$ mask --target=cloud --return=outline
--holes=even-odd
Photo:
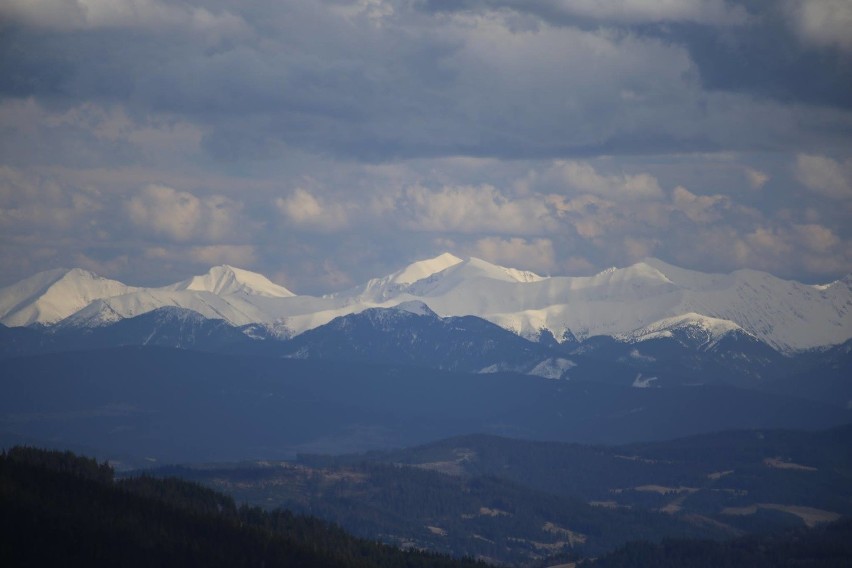
[[[227,11],[214,13],[202,7],[192,6],[188,3],[153,0],[6,0],[0,8],[0,18],[56,30],[71,30],[105,28],[141,28],[154,29],[166,27],[179,27],[190,30],[226,33],[242,32],[246,26],[241,18]]]
[[[184,242],[193,240],[218,241],[230,239],[237,236],[237,226],[243,232],[250,227],[240,222],[242,205],[226,196],[216,195],[200,198],[186,191],[179,191],[167,186],[159,185],[148,185],[131,198],[125,208],[128,217],[133,224],[142,229],[177,242]]]
[[[769,181],[770,177],[767,173],[747,166],[744,170],[744,175],[753,189],[760,189]]]
[[[543,272],[552,247],[552,271],[593,272],[649,253],[693,268],[723,270],[752,266],[799,278],[821,278],[832,270],[849,273],[852,100],[852,55],[833,20],[805,26],[811,2],[580,0],[332,1],[264,0],[230,4],[217,0],[6,0],[0,8],[0,94],[0,278],[6,282],[75,258],[139,281],[169,272],[162,282],[185,277],[185,265],[226,258],[253,258],[259,271],[281,271],[306,292],[363,281],[446,248],[503,260],[503,265],[531,261]],[[147,257],[140,251],[160,247],[172,256]]]
[[[103,209],[103,197],[96,189],[73,187],[54,176],[36,174],[26,170],[0,165],[0,233],[30,233],[34,231],[44,235],[55,235],[74,228],[88,235],[94,227],[96,217]]]
[[[789,235],[780,228],[766,227],[759,227],[745,236],[745,241],[749,246],[749,254],[753,256],[760,255],[766,258],[773,260],[785,255],[792,253],[793,249],[792,244],[789,239]],[[749,258],[749,262],[754,262],[754,258]]]
[[[188,162],[196,161],[200,158],[203,128],[184,117],[169,115],[149,114],[141,115],[122,103],[76,102],[68,106],[51,103],[32,96],[25,98],[0,98],[0,125],[14,132],[16,136],[0,136],[0,151],[6,162],[21,166],[49,164],[55,166],[61,165],[77,169],[92,167],[115,168],[128,165],[161,167],[181,163],[181,169],[186,171]]]
[[[17,54],[0,65],[0,94],[17,97],[31,96],[63,106],[84,100],[103,105],[127,105],[129,114],[180,118],[201,134],[209,164],[271,162],[295,148],[309,153],[376,162],[442,156],[552,159],[626,153],[650,154],[738,148],[761,143],[773,148],[794,145],[828,122],[821,109],[786,104],[798,100],[798,92],[769,88],[783,104],[766,104],[764,98],[741,95],[742,84],[704,87],[708,71],[756,51],[745,47],[733,55],[723,51],[724,45],[706,46],[708,61],[700,66],[678,26],[632,26],[631,22],[734,22],[744,10],[723,0],[572,2],[548,1],[476,3],[476,7],[439,15],[416,9],[417,2],[261,2],[228,6],[248,31],[210,44],[165,23],[193,21],[195,11],[208,11],[213,21],[229,14],[206,3],[135,0],[93,2],[99,24],[44,38],[43,32],[20,19],[32,2],[15,0],[16,28],[0,40],[0,49]],[[815,85],[836,99],[848,84],[846,67],[809,63],[813,76],[795,79],[777,70],[776,59],[734,74],[744,81],[753,76],[784,76],[785,85]],[[518,14],[532,4],[539,13],[576,13],[615,22],[611,27]],[[130,37],[105,23],[126,21],[149,22]],[[45,3],[47,14],[76,2]],[[74,22],[73,14],[60,14],[56,22]],[[695,35],[716,39],[719,30]],[[782,60],[799,61],[797,52]]]
[[[843,200],[852,198],[852,160],[847,160],[844,164],[827,157],[817,155],[799,154],[796,160],[795,169],[798,180],[810,190],[832,199]]]
[[[413,186],[404,191],[397,204],[397,208],[407,219],[404,223],[408,228],[420,231],[469,233],[496,232],[520,235],[541,234],[556,228],[550,208],[541,196],[518,198],[508,196],[491,185],[475,186],[448,186],[435,191],[422,186]]]
[[[767,271],[796,279],[803,269],[818,274],[836,274],[846,272],[852,257],[852,243],[845,242],[829,228],[815,224],[792,224],[767,221],[740,233],[729,228],[713,227],[698,231],[696,239],[704,244],[706,253],[717,253],[722,266],[745,267]],[[791,259],[795,259],[796,268],[791,271]]]
[[[747,13],[742,6],[732,5],[722,0],[689,0],[648,2],[647,0],[576,0],[569,2],[553,2],[560,8],[570,13],[580,16],[619,22],[640,23],[674,21],[724,25],[744,24],[748,18]]]
[[[656,178],[646,173],[617,175],[600,175],[588,162],[568,161],[559,160],[555,162],[549,175],[561,180],[571,188],[580,192],[595,194],[615,199],[635,200],[640,199],[655,199],[663,196],[663,192]]]
[[[249,267],[255,265],[258,258],[255,246],[250,245],[208,245],[204,246],[150,247],[144,251],[145,257],[149,259],[183,262],[189,262],[203,266],[227,264],[239,267]]]
[[[800,224],[793,227],[802,243],[808,249],[814,252],[821,253],[827,253],[841,242],[831,229],[817,224]]]
[[[672,193],[674,208],[678,211],[683,212],[689,219],[696,223],[705,224],[721,221],[731,208],[731,200],[725,196],[720,195],[700,196],[694,194],[682,186],[677,186]]]
[[[785,6],[790,22],[794,29],[802,40],[815,46],[835,48],[852,53],[852,4],[846,0],[787,0]]]
[[[573,226],[578,235],[587,239],[591,239],[602,236],[609,229],[614,229],[617,221],[618,213],[616,203],[591,195],[583,195],[570,199],[560,195],[549,195],[547,199],[549,204],[554,207],[559,218],[568,220]]]
[[[201,201],[193,195],[187,192],[180,192],[165,186],[150,185],[144,189],[130,200],[127,209],[131,221],[138,226],[150,229],[155,233],[165,235],[177,241],[183,241],[188,240],[194,236],[201,220]]]
[[[509,9],[534,14],[550,21],[559,21],[565,18],[578,18],[610,23],[637,24],[660,22],[690,22],[713,25],[738,25],[748,21],[748,14],[743,7],[729,4],[723,0],[689,0],[667,1],[629,0],[463,0],[456,2],[447,2],[440,0],[428,0],[423,4],[433,9]]]
[[[339,202],[327,203],[303,188],[298,188],[287,197],[277,197],[274,203],[285,219],[303,228],[326,231],[332,231],[344,229],[348,224],[346,207]]]
[[[555,253],[552,240],[542,238],[530,240],[518,238],[487,237],[479,240],[474,243],[471,254],[489,261],[509,267],[536,271],[542,273],[549,273],[553,271],[555,264]]]
[[[585,194],[569,199],[562,195],[552,194],[547,196],[548,203],[554,207],[560,220],[573,229],[578,236],[602,247],[611,245],[614,250],[620,249],[621,243],[612,242],[626,235],[633,235],[637,237],[645,237],[649,234],[664,231],[669,227],[670,205],[661,200],[639,201],[623,201],[607,200],[592,194]]]

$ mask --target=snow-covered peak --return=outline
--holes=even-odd
[[[221,265],[212,268],[204,275],[196,276],[166,288],[174,290],[207,291],[221,296],[238,293],[275,298],[288,298],[296,295],[284,287],[276,284],[260,274],[226,265]]]
[[[437,257],[415,262],[407,266],[401,270],[389,276],[388,281],[389,283],[401,285],[410,284],[416,282],[464,261],[448,252],[445,252]]]
[[[130,292],[137,290],[118,281],[107,279],[86,270],[77,269],[57,269],[39,273],[13,285],[0,290],[0,323],[11,326],[22,326],[38,323],[52,324],[64,319],[96,300]]]
[[[192,310],[207,318],[223,319],[235,326],[278,323],[294,336],[339,317],[373,308],[398,308],[416,314],[428,308],[441,317],[474,315],[526,337],[537,338],[546,329],[556,338],[575,337],[580,340],[597,335],[638,338],[675,331],[678,338],[697,336],[713,338],[735,331],[733,324],[776,349],[786,352],[842,343],[852,338],[852,279],[848,276],[824,287],[779,279],[765,272],[742,270],[727,274],[707,274],[679,268],[653,258],[586,277],[540,276],[531,272],[504,267],[476,258],[462,259],[447,253],[414,263],[394,273],[343,293],[320,297],[298,296],[258,274],[228,266],[216,266],[207,273],[164,288],[133,288],[79,269],[47,271],[0,290],[0,322],[11,327],[37,323],[53,324],[75,313],[75,324],[90,328],[171,305]],[[398,312],[383,315],[400,320],[407,315]]]
[[[429,308],[424,302],[413,300],[400,303],[393,307],[394,309],[421,316],[432,316],[437,317],[434,311]]]
[[[57,323],[59,327],[64,329],[77,328],[81,329],[86,328],[93,328],[107,326],[125,318],[115,310],[109,303],[109,299],[102,298],[94,301],[78,311]]]
[[[616,338],[631,342],[640,342],[658,338],[673,337],[676,333],[680,332],[702,345],[707,346],[714,344],[727,334],[734,332],[747,333],[737,324],[728,320],[714,318],[692,312],[672,317],[664,318],[649,325],[624,334],[617,334]]]
[[[463,260],[449,253],[444,253],[436,257],[415,262],[400,270],[383,277],[371,279],[367,283],[344,292],[330,295],[329,298],[352,298],[358,301],[383,302],[410,288],[420,282],[433,281],[441,274],[453,267],[462,264]]]
[[[659,269],[663,267],[655,266],[654,259],[648,259],[630,266],[619,269],[609,269],[593,277],[597,280],[601,281],[605,281],[610,284],[645,281],[652,282],[656,284],[671,284],[672,281],[663,270]]]

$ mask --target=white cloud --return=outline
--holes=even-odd
[[[673,192],[673,199],[674,209],[682,212],[691,220],[696,223],[704,224],[716,222],[722,219],[727,212],[731,209],[731,202],[728,197],[720,195],[699,196],[692,193],[682,186],[677,186]]]
[[[840,243],[838,236],[830,229],[821,225],[815,224],[801,224],[793,227],[802,243],[808,249],[814,252],[821,253],[825,253]]]
[[[298,188],[287,197],[280,197],[275,200],[276,206],[285,219],[301,227],[318,230],[329,231],[344,229],[348,224],[347,207],[340,202],[327,202],[317,197],[307,190],[302,188]]]
[[[571,225],[579,236],[603,246],[607,239],[616,239],[625,235],[642,235],[651,232],[665,231],[669,224],[670,205],[662,200],[633,201],[627,200],[618,201],[605,199],[591,194],[585,194],[569,199],[562,195],[552,194],[546,198],[557,212],[558,217]],[[621,247],[620,242],[613,247]]]
[[[554,163],[549,175],[562,181],[575,191],[600,195],[613,199],[637,200],[642,199],[655,199],[663,196],[663,192],[656,178],[646,173],[617,175],[603,175],[598,173],[590,163],[586,162],[560,160]]]
[[[793,248],[786,232],[779,228],[767,227],[760,226],[745,236],[745,242],[750,246],[752,255],[760,255],[768,259],[774,259],[791,253]],[[749,259],[753,262],[753,258]]]
[[[407,225],[412,229],[426,231],[443,231],[467,233],[494,232],[519,235],[540,234],[554,228],[554,218],[544,198],[537,196],[512,199],[491,185],[469,186],[448,186],[436,191],[417,185],[405,190],[397,206],[408,218]]]
[[[149,185],[132,197],[126,206],[126,213],[133,224],[156,235],[163,236],[178,242],[184,242],[192,240],[218,241],[235,237],[237,227],[246,234],[249,228],[245,223],[241,223],[241,204],[225,196],[217,195],[199,198],[189,192],[179,191],[167,186],[159,185]]]
[[[187,192],[179,192],[166,186],[150,185],[132,198],[128,204],[127,209],[131,221],[138,226],[149,229],[156,233],[164,235],[178,241],[184,241],[190,239],[195,233],[201,220],[201,201],[193,195]]]
[[[786,12],[791,25],[803,41],[822,47],[832,47],[847,51],[852,51],[852,3],[847,0],[786,0]]]
[[[395,13],[393,2],[388,0],[356,0],[352,2],[334,4],[330,7],[349,19],[365,18],[370,22],[377,27],[381,27],[386,19],[392,17]]]
[[[753,189],[760,189],[769,181],[770,177],[767,173],[747,166],[744,170],[744,175]]]
[[[794,278],[798,278],[795,273],[789,274],[793,265],[798,270],[804,269],[813,273],[826,274],[848,272],[852,256],[852,246],[848,241],[844,241],[829,228],[816,224],[779,224],[766,223],[757,226],[741,235],[736,235],[729,230],[727,239],[716,242],[715,249],[721,252],[726,261],[737,266],[764,270],[778,274],[787,273]],[[796,260],[791,266],[791,259]]]
[[[489,261],[509,267],[535,271],[541,273],[550,273],[554,270],[555,256],[553,242],[549,239],[542,238],[530,240],[518,238],[487,237],[479,240],[474,243],[471,254]]]
[[[798,180],[809,189],[832,199],[847,199],[852,198],[852,160],[841,163],[830,158],[817,155],[799,154],[796,161],[796,172]]]
[[[617,207],[615,203],[590,194],[582,195],[569,200],[564,195],[554,195],[547,196],[548,203],[555,208],[560,219],[568,220],[573,226],[579,236],[588,239],[593,239],[601,236],[608,230],[614,229],[619,215]]]

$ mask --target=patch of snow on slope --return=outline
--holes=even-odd
[[[642,378],[642,374],[640,372],[632,383],[632,387],[637,388],[654,388],[657,386],[652,384],[655,381],[659,379],[656,377]]]
[[[250,338],[260,340],[272,339],[283,340],[291,338],[294,335],[292,330],[286,326],[285,322],[279,321],[273,322],[261,322],[248,324],[239,328],[241,332]]]
[[[633,359],[646,363],[652,363],[656,361],[656,358],[652,356],[642,354],[638,349],[633,349],[628,355]]]
[[[546,359],[538,364],[526,374],[528,374],[550,379],[561,379],[564,375],[566,371],[576,366],[574,362],[564,358],[555,357]]]

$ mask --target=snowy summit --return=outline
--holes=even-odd
[[[397,271],[341,293],[324,296],[296,295],[260,274],[224,265],[211,268],[207,273],[161,288],[136,288],[77,269],[43,272],[0,291],[0,322],[7,326],[50,325],[66,320],[80,326],[95,326],[170,306],[194,311],[207,318],[222,319],[235,326],[253,324],[284,329],[293,336],[327,323],[334,318],[374,308],[394,308],[424,314],[428,309],[441,317],[475,315],[532,340],[546,330],[557,340],[606,335],[625,341],[636,341],[680,332],[700,336],[713,344],[729,333],[745,333],[783,352],[840,344],[852,337],[852,279],[845,278],[826,286],[807,285],[752,270],[741,270],[728,274],[708,274],[677,267],[656,259],[647,259],[627,267],[607,270],[591,277],[542,276],[526,271],[504,267],[476,258],[463,259],[447,252],[434,258],[415,262]]]

